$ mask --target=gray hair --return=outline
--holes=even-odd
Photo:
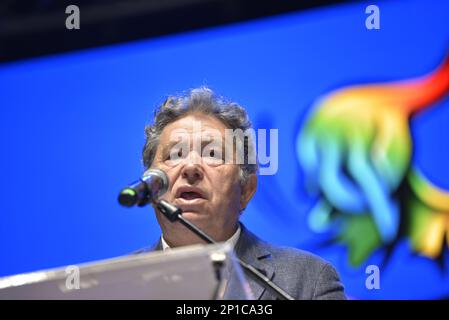
[[[146,141],[143,150],[143,163],[146,168],[150,168],[154,160],[161,133],[166,126],[180,118],[192,113],[198,112],[205,115],[209,115],[213,116],[224,123],[227,128],[235,130],[241,129],[243,131],[253,128],[246,111],[241,106],[234,102],[229,102],[222,97],[218,96],[210,89],[206,87],[200,87],[190,90],[185,94],[177,96],[169,96],[156,110],[154,116],[154,124],[145,126]],[[249,176],[256,173],[258,168],[257,162],[254,164],[248,162],[249,155],[254,154],[254,140],[252,136],[245,136],[243,144],[244,146],[244,164],[239,164],[240,170],[240,177],[242,185],[245,184]]]

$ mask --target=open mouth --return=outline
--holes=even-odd
[[[179,198],[187,200],[192,200],[200,198],[204,198],[199,193],[194,191],[189,191],[191,192],[183,192],[181,193]]]
[[[176,197],[177,199],[181,199],[187,201],[192,201],[198,199],[205,199],[207,198],[203,190],[199,188],[190,186],[183,186],[178,189],[176,193]]]

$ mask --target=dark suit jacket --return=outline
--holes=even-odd
[[[280,287],[290,294],[296,299],[316,300],[331,299],[346,299],[343,286],[336,271],[329,263],[318,257],[310,253],[298,249],[286,247],[277,247],[263,241],[248,230],[241,223],[241,234],[235,248],[236,255],[242,260],[258,269]],[[270,300],[276,299],[275,295],[248,277],[248,282],[255,299]],[[232,288],[232,279],[229,284],[228,292],[229,296],[235,299],[244,298],[244,293]],[[162,245],[160,241],[155,245],[149,248],[138,250],[137,255],[139,253],[158,250],[162,250]]]

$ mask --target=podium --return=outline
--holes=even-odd
[[[198,245],[128,256],[50,270],[35,272],[0,278],[0,300],[11,299],[73,300],[82,299],[108,299],[184,300],[236,299],[235,292],[240,291],[239,298],[252,299],[252,295],[239,264],[235,260],[232,248],[228,243],[211,245]]]

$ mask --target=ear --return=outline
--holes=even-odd
[[[257,189],[257,185],[258,179],[256,174],[251,174],[248,178],[248,179],[246,183],[242,188],[241,199],[240,198],[241,207],[241,211],[243,211],[255,193]]]

